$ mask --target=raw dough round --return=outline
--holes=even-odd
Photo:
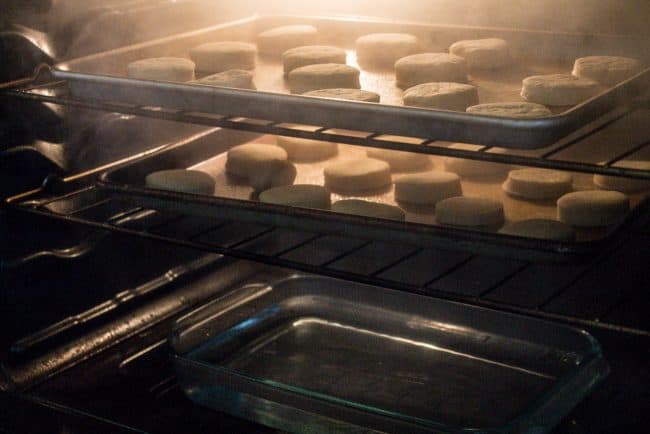
[[[266,190],[259,194],[259,199],[261,202],[274,204],[307,208],[325,209],[329,209],[331,204],[330,192],[326,188],[316,185],[300,184],[276,187]]]
[[[360,64],[387,66],[393,66],[396,61],[401,58],[419,52],[419,43],[417,37],[413,35],[405,33],[376,33],[359,37],[355,43],[357,59]]]
[[[626,193],[638,192],[645,190],[650,190],[650,180],[647,180],[595,174],[592,181],[599,187],[606,190],[614,190]],[[621,160],[616,163],[614,167],[617,167],[650,171],[650,161],[646,160]]]
[[[158,171],[148,174],[145,179],[146,186],[158,189],[197,194],[213,195],[215,186],[215,181],[209,174],[196,170],[174,169]]]
[[[396,206],[380,203],[371,202],[357,199],[347,199],[345,200],[340,200],[332,204],[331,210],[339,213],[352,214],[370,217],[386,219],[398,220],[402,221],[405,220],[405,214],[403,210]]]
[[[552,112],[547,108],[540,104],[524,102],[507,102],[505,103],[492,103],[480,104],[469,107],[465,110],[469,113],[486,116],[507,117],[521,119],[531,119],[551,116]]]
[[[397,176],[394,181],[395,185],[395,200],[399,202],[423,205],[433,205],[440,201],[451,197],[462,196],[462,189],[459,176],[453,173],[438,171],[431,171],[427,172]]]
[[[225,167],[227,173],[238,176],[247,178],[261,166],[276,160],[283,161],[287,161],[287,154],[285,150],[275,145],[256,143],[249,143],[236,146],[230,149],[227,153],[227,159]]]
[[[194,74],[195,64],[188,59],[172,57],[161,57],[157,58],[152,58],[144,59],[132,62],[127,65],[127,73],[128,77],[138,79],[166,81],[171,81],[186,82],[194,79]]]
[[[270,160],[266,162],[258,165],[254,171],[250,173],[248,178],[250,186],[256,191],[263,191],[273,187],[285,186],[293,184],[297,174],[296,167],[288,161],[278,160]]]
[[[191,59],[195,62],[197,71],[215,73],[234,69],[249,70],[255,68],[255,59],[257,51],[255,45],[243,42],[228,41],[205,43],[191,49],[189,54]]]
[[[396,172],[410,172],[426,170],[430,168],[432,163],[430,158],[425,154],[377,148],[369,148],[366,152],[367,157],[381,160],[387,162],[390,166],[391,171]]]
[[[461,57],[445,53],[421,53],[403,57],[395,62],[396,83],[398,87],[405,89],[419,84],[433,82],[448,82],[467,83],[467,69],[465,60]]]
[[[625,217],[629,210],[629,199],[624,193],[613,191],[588,190],[569,193],[561,197],[557,202],[557,207],[558,219],[563,222],[573,226],[584,227],[599,227],[606,226],[617,223]]]
[[[405,105],[435,109],[458,111],[465,111],[469,106],[478,104],[478,93],[476,87],[468,84],[445,82],[436,82],[420,84],[405,90],[403,98]]]
[[[498,69],[511,63],[508,44],[505,40],[497,38],[486,38],[488,39],[468,40],[464,40],[456,42],[449,47],[449,52],[457,56],[464,58],[469,69]]]
[[[500,176],[504,176],[509,169],[510,171],[510,166],[506,164],[467,159],[452,157],[444,157],[443,162],[446,171],[456,173],[462,177],[471,178],[488,178]],[[463,150],[476,151],[482,146],[462,143],[453,143],[448,148]],[[504,153],[506,150],[495,149],[495,152]]]
[[[369,190],[376,190],[391,184],[390,167],[386,162],[380,160],[368,158],[358,158],[354,159],[344,160],[331,163],[324,168],[324,175],[325,185],[329,188],[334,191],[349,193],[362,192]]]
[[[575,105],[593,96],[597,93],[599,87],[597,82],[587,78],[582,78],[567,74],[552,74],[548,75],[538,75],[525,78],[522,85],[521,96],[528,101],[551,106],[564,106]]]
[[[323,64],[327,63],[346,64],[346,51],[340,48],[331,46],[325,46],[313,45],[311,46],[303,46],[290,49],[284,52],[282,56],[284,72],[285,75],[297,68],[304,66],[315,64]]]
[[[508,235],[557,241],[570,241],[575,239],[575,230],[570,226],[556,220],[544,219],[531,219],[509,223],[500,229],[499,233]]]
[[[277,136],[277,144],[286,151],[290,160],[300,162],[311,162],[324,160],[334,156],[338,153],[338,144],[331,142],[314,140],[294,137]]]
[[[642,64],[637,60],[632,58],[613,56],[589,56],[576,59],[573,70],[573,75],[594,80],[604,85],[609,86],[614,85],[627,79],[642,71]]]
[[[215,86],[246,89],[254,89],[256,88],[252,80],[254,75],[250,71],[234,69],[210,75],[194,81],[192,83]]]
[[[436,204],[436,219],[440,224],[444,224],[458,226],[488,226],[499,225],[504,222],[504,212],[502,203],[493,199],[473,197],[466,197],[460,196],[442,200]]]
[[[571,174],[561,171],[537,168],[524,168],[510,171],[507,179],[502,185],[502,189],[509,194],[513,196],[527,199],[540,200],[545,200],[556,199],[572,190],[572,185],[573,179]]]
[[[380,102],[380,95],[366,90],[345,88],[334,88],[330,89],[321,89],[307,92],[302,95],[309,96],[336,99],[357,101],[366,102],[373,102],[377,103]]]
[[[292,48],[301,46],[312,45],[316,42],[318,32],[315,26],[309,25],[288,25],[269,29],[259,34],[257,38],[257,44],[260,53],[274,55],[279,55]]]
[[[321,64],[309,65],[297,68],[291,71],[288,75],[288,84],[291,92],[301,94],[313,90],[342,87],[343,88],[360,88],[359,77],[360,73],[358,69],[347,65],[341,64],[327,63]]]

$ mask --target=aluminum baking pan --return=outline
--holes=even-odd
[[[596,340],[584,331],[548,322],[467,305],[338,280],[297,276],[275,283],[245,286],[181,318],[171,339],[178,378],[187,396],[198,404],[291,432],[329,432],[546,433],[610,371]]]
[[[418,35],[428,50],[444,51],[451,42],[460,39],[496,36],[508,39],[518,60],[518,69],[501,73],[473,73],[470,81],[478,85],[481,102],[513,101],[522,99],[518,94],[522,78],[528,75],[570,71],[572,59],[595,52],[629,55],[648,61],[644,43],[641,39],[597,35],[563,34],[506,29],[477,28],[315,17],[252,17],[212,27],[105,52],[56,65],[52,72],[54,79],[66,81],[74,98],[91,102],[113,102],[143,106],[155,106],[186,112],[199,112],[320,126],[330,128],[360,130],[378,134],[387,134],[527,149],[545,147],[645,92],[650,84],[650,70],[646,69],[634,77],[572,108],[558,108],[553,116],[532,120],[487,117],[463,113],[398,106],[401,101],[401,91],[395,87],[392,71],[362,71],[362,87],[382,94],[382,104],[325,100],[285,94],[288,86],[282,80],[281,64],[276,60],[260,57],[255,73],[255,81],[260,92],[130,79],[124,77],[127,64],[133,60],[164,55],[185,56],[193,46],[206,41],[235,39],[252,41],[259,30],[276,25],[295,23],[311,23],[319,27],[326,36],[325,42],[348,48],[348,63],[356,64],[356,57],[351,47],[357,35],[377,31],[407,31]]]
[[[442,247],[509,256],[518,255],[537,259],[564,260],[590,257],[612,247],[635,227],[643,225],[649,219],[650,201],[641,194],[630,196],[634,207],[623,223],[611,228],[578,231],[577,241],[561,242],[509,236],[488,231],[456,228],[437,224],[432,210],[406,209],[408,221],[402,222],[335,213],[327,211],[267,204],[256,201],[251,188],[229,177],[224,170],[227,149],[234,145],[251,141],[269,141],[273,137],[260,137],[235,130],[217,129],[211,133],[183,142],[102,174],[97,185],[115,196],[140,206],[214,218],[241,220],[326,234],[337,234],[368,239],[404,243],[422,247]],[[214,196],[189,194],[153,189],[146,186],[144,180],[148,173],[173,168],[191,168],[204,171],[214,177],[217,183]],[[513,199],[503,193],[499,181],[487,183],[462,180],[465,194],[494,198],[503,202],[507,220],[514,221],[530,218],[555,218],[555,204],[541,204]],[[320,163],[298,164],[298,178],[302,183],[321,184],[324,163]],[[364,199],[396,205],[392,189]],[[362,148],[340,146],[340,159],[364,153]],[[580,175],[579,179],[589,188],[592,176]],[[347,198],[347,196],[333,194],[333,200]]]

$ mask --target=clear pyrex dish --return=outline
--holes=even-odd
[[[172,337],[176,373],[187,396],[196,403],[280,429],[297,432],[361,431],[463,433],[546,433],[610,371],[596,340],[585,331],[522,316],[387,289],[325,278],[295,276],[275,283],[245,286],[181,318]]]

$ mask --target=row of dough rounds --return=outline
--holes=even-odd
[[[379,149],[368,149],[365,157],[330,162],[323,170],[324,186],[316,185],[293,184],[298,172],[293,162],[310,162],[327,160],[338,153],[338,144],[278,136],[278,145],[252,143],[232,147],[227,155],[226,172],[247,182],[259,195],[259,200],[267,203],[321,209],[372,217],[405,220],[405,212],[396,206],[354,199],[348,199],[331,204],[330,191],[345,195],[361,194],[387,188],[394,184],[395,201],[406,207],[410,205],[435,207],[436,220],[441,224],[457,226],[500,228],[505,220],[502,202],[491,199],[463,196],[460,176],[470,178],[490,173],[484,170],[480,173],[464,169],[460,162],[479,163],[447,157],[443,160],[446,171],[432,170],[431,160],[423,155]],[[507,224],[499,231],[506,234],[558,240],[570,240],[575,236],[572,227],[601,227],[618,223],[629,212],[629,198],[621,192],[607,190],[573,191],[571,174],[553,170],[532,168],[509,170],[507,165],[483,163],[484,167],[495,166],[493,174],[508,172],[507,178],[502,187],[506,193],[516,199],[539,201],[557,200],[558,221],[548,220],[526,220]],[[200,194],[213,194],[215,181],[204,172],[177,170],[156,172],[147,176],[146,183],[151,187]],[[617,188],[630,192],[650,189],[650,182],[596,175],[593,182],[605,189]],[[631,162],[631,166],[649,168],[650,162]],[[454,168],[464,175],[451,172],[449,168]]]
[[[421,155],[377,149],[369,150],[366,158],[332,163],[324,169],[325,187],[313,185],[293,185],[297,172],[291,161],[302,162],[324,160],[337,154],[337,144],[281,137],[277,145],[248,144],[235,147],[229,152],[226,169],[232,175],[246,178],[263,202],[325,209],[383,218],[404,219],[404,212],[399,207],[357,200],[344,200],[331,205],[329,190],[350,194],[385,187],[393,183],[391,172],[427,171],[432,161]],[[345,64],[345,50],[335,47],[313,45],[318,31],[311,26],[298,25],[272,29],[258,36],[257,45],[240,42],[217,42],[200,45],[189,52],[192,60],[172,58],[147,59],[130,64],[127,71],[131,77],[162,80],[185,81],[194,79],[194,70],[211,74],[197,83],[232,87],[254,88],[250,70],[254,68],[257,49],[263,54],[282,55],[284,70],[291,91],[308,95],[379,102],[379,95],[359,89],[359,70]],[[411,34],[374,34],[360,37],[355,44],[360,65],[385,64],[394,65],[397,85],[404,88],[404,101],[406,105],[463,111],[491,116],[530,118],[547,116],[552,113],[543,105],[522,102],[477,105],[478,95],[476,88],[466,83],[468,70],[502,68],[511,62],[507,43],[499,39],[460,41],[450,46],[450,53],[419,53],[419,41]],[[396,201],[405,203],[435,205],[438,223],[465,226],[501,226],[504,220],[503,204],[490,199],[463,197],[459,176],[472,176],[474,171],[486,175],[486,169],[503,170],[501,166],[449,158],[444,160],[447,172],[430,171],[399,176],[394,180]],[[602,226],[614,223],[627,213],[630,204],[625,194],[609,191],[571,192],[571,176],[565,173],[534,169],[512,170],[502,188],[512,196],[532,200],[558,199],[558,219],[574,226]],[[522,95],[525,99],[548,105],[572,105],[592,96],[599,84],[608,85],[625,79],[641,69],[636,60],[603,56],[577,59],[572,75],[535,76],[523,80]],[[214,182],[208,175],[190,171],[156,172],[147,177],[147,184],[153,187],[205,194],[214,190]],[[566,239],[573,230],[560,222],[543,220],[518,222],[503,227],[501,232],[519,235]],[[625,189],[628,181],[596,175],[594,183],[603,188]]]
[[[312,25],[290,25],[270,29],[258,35],[256,44],[234,41],[204,43],[190,50],[190,60],[172,57],[145,59],[128,64],[127,70],[130,77],[160,80],[193,81],[195,71],[212,74],[194,82],[201,84],[254,89],[251,70],[255,68],[255,60],[258,50],[265,55],[281,55],[287,82],[292,93],[303,93],[324,89],[351,90],[360,88],[359,70],[346,64],[346,51],[338,47],[315,45],[319,31]],[[468,71],[492,69],[507,67],[512,61],[507,41],[496,38],[458,41],[449,47],[449,53],[422,53],[420,41],[414,35],[403,33],[377,33],[359,37],[355,44],[359,65],[372,65],[394,66],[397,86],[404,89],[403,98],[405,105],[446,110],[463,111],[478,104],[478,88],[468,83]],[[611,56],[590,56],[576,59],[572,74],[557,74],[533,76],[523,79],[521,96],[529,102],[552,106],[574,105],[594,95],[602,85],[609,86],[631,77],[642,69],[642,65],[635,59]],[[547,116],[551,113],[540,106],[527,106],[520,103],[496,104],[481,114],[520,117],[536,117]],[[367,93],[355,99],[378,102],[378,94]],[[337,97],[333,94],[322,93],[318,96]]]
[[[397,86],[404,89],[404,104],[451,110],[464,110],[478,101],[476,87],[467,84],[469,70],[490,70],[508,67],[512,61],[507,41],[497,38],[458,41],[449,47],[449,53],[418,53],[419,43],[415,36],[407,34],[374,34],[360,37],[356,42],[357,55],[361,64],[371,62],[384,64],[394,62]],[[614,56],[589,56],[576,59],[572,73],[530,76],[523,80],[521,94],[526,101],[550,106],[560,106],[575,105],[596,94],[601,86],[611,86],[629,78],[643,70],[641,63],[636,59]],[[492,114],[506,116],[510,113],[499,113],[494,109]],[[545,111],[543,115],[551,114]]]

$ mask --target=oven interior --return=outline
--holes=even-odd
[[[579,247],[515,241],[500,243],[480,232],[411,232],[397,226],[353,218],[297,214],[310,224],[291,225],[292,210],[255,211],[246,219],[241,204],[227,203],[222,209],[173,195],[158,196],[129,189],[111,189],[110,180],[128,178],[131,168],[175,153],[182,158],[202,156],[213,134],[298,136],[360,146],[407,150],[424,145],[433,157],[456,156],[475,160],[649,179],[650,172],[616,167],[617,161],[627,158],[648,159],[650,135],[647,93],[629,100],[546,147],[494,153],[491,145],[472,151],[455,151],[439,145],[435,138],[382,137],[382,131],[352,132],[319,127],[305,131],[276,119],[251,119],[232,112],[207,113],[119,101],[74,97],[55,69],[15,82],[3,91],[3,165],[7,167],[3,209],[2,298],[2,369],[3,431],[42,432],[44,425],[60,427],[63,432],[176,432],[233,431],[264,432],[270,429],[198,406],[185,397],[172,367],[168,338],[178,319],[233,289],[280,280],[297,272],[360,283],[532,317],[585,329],[599,340],[611,369],[609,377],[559,424],[554,433],[635,432],[646,422],[648,333],[646,290],[650,285],[647,263],[650,237],[647,206],[638,206],[635,216],[612,237]],[[47,14],[23,13],[24,20],[63,48],[55,62],[89,68],[111,59],[111,48],[129,55],[134,46],[143,51],[166,45],[157,38],[180,41],[187,32],[251,16],[263,17],[289,13],[304,17],[336,16],[335,20],[373,16],[385,21],[434,22],[466,29],[484,26],[545,31],[635,35],[632,39],[621,38],[622,49],[634,51],[630,41],[647,41],[648,31],[639,21],[650,15],[646,1],[616,9],[617,2],[604,2],[597,14],[587,2],[575,2],[577,12],[566,16],[546,13],[551,2],[410,2],[393,15],[395,2],[374,2],[370,14],[367,2],[332,2],[327,6],[286,1],[269,5],[204,1],[170,2],[142,1],[85,9],[61,6]],[[131,32],[120,32],[117,40],[97,42],[97,32],[117,25]],[[154,17],[169,26],[128,26],[143,21],[142,16]],[[70,22],[64,32],[42,17],[57,23]],[[228,211],[223,218],[215,218],[215,211]],[[332,230],[334,223],[352,230]],[[38,54],[37,61],[47,61],[47,54]],[[180,12],[188,19],[172,19]]]

